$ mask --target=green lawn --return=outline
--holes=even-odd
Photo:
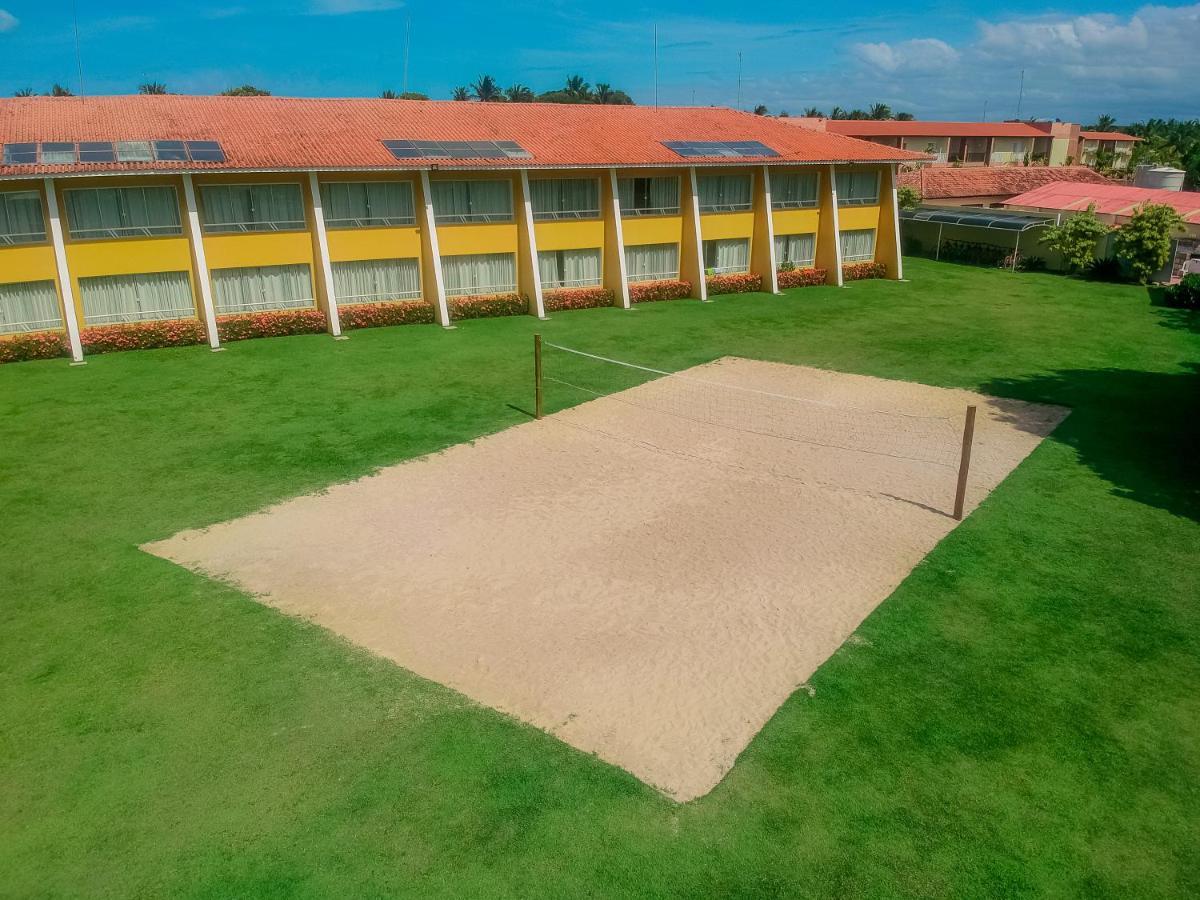
[[[357,331],[347,343],[314,336],[236,343],[219,355],[197,348],[100,356],[78,369],[58,360],[0,367],[0,896],[235,897],[496,896],[1197,897],[1200,886],[1200,318],[1154,307],[1144,289],[909,261],[911,283],[869,282],[764,295],[557,314],[544,324],[527,318]],[[138,551],[139,543],[224,519],[523,421],[531,402],[530,335],[539,328],[549,339],[670,369],[729,354],[813,365],[1072,406],[1075,412],[896,592],[781,710],[709,797],[678,807],[622,772],[223,587]]]

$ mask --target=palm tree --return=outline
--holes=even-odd
[[[469,101],[471,97],[469,88],[465,86],[460,86],[453,89],[452,98],[455,101]]]
[[[20,89],[14,92],[13,97],[31,97],[36,96],[36,92],[31,88],[26,88]]]
[[[846,118],[852,120],[865,120],[870,118],[866,111],[859,109],[855,109],[846,114]]]
[[[599,104],[610,104],[614,102],[615,93],[611,86],[607,83],[597,83],[593,97],[594,101]]]
[[[390,100],[399,99],[399,94],[393,90],[389,89],[384,89],[380,95],[380,99]]]
[[[825,118],[824,113],[817,108],[810,106],[803,111],[803,116],[811,118]]]
[[[755,115],[760,116],[766,116],[768,113],[768,107],[764,104],[759,104],[755,106],[753,111]]]
[[[138,90],[139,94],[146,95],[164,95],[168,93],[166,85],[161,82],[154,81],[144,83],[139,85]]]
[[[899,112],[901,113],[896,113],[894,117],[896,121],[914,121],[914,114],[907,112]]]
[[[564,92],[579,102],[588,101],[592,99],[592,92],[589,84],[579,75],[574,75],[567,78]]]
[[[504,95],[493,77],[489,75],[480,75],[472,86],[472,91],[476,99],[482,102],[494,102],[504,100]]]
[[[830,113],[830,119],[843,119],[847,117],[846,111],[839,106],[834,106]]]
[[[509,102],[518,102],[525,103],[534,101],[535,96],[531,88],[520,83],[516,83],[505,89],[504,94]]]
[[[881,103],[874,103],[870,108],[868,115],[873,120],[888,120],[892,118],[892,112],[889,105]]]
[[[1117,124],[1115,119],[1110,115],[1105,114],[1098,117],[1095,124],[1091,126],[1090,130],[1100,131],[1104,132],[1114,130]]]
[[[69,97],[74,96],[72,91],[68,88],[56,82],[52,87],[50,92],[50,96],[57,97]]]

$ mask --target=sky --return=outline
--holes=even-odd
[[[1200,118],[1200,4],[1164,6],[1089,0],[1051,9],[1031,0],[967,4],[917,0],[908,3],[734,4],[709,0],[652,4],[612,0],[595,9],[554,0],[499,3],[476,0],[272,0],[254,3],[159,0],[154,4],[93,0],[0,1],[0,95],[27,87],[44,92],[57,81],[80,93],[72,10],[76,6],[85,94],[132,93],[143,81],[162,81],[175,93],[212,93],[247,82],[290,96],[374,96],[384,89],[418,91],[447,100],[453,88],[490,73],[503,85],[523,83],[538,91],[556,88],[572,73],[625,90],[640,104],[655,103],[654,29],[658,32],[657,100],[664,105],[768,106],[769,111],[866,107],[877,101],[925,119],[1055,118],[1089,124],[1105,113],[1124,123],[1154,117]],[[412,34],[405,79],[405,32]]]

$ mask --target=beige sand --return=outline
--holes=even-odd
[[[1066,412],[921,385],[727,358],[688,372],[690,376],[815,400],[810,405],[665,379],[281,505],[248,517],[147,546],[148,551],[231,582],[287,613],[303,616],[398,664],[543,729],[636,775],[681,802],[710,792],[785,698],[810,676],[956,523],[950,516],[963,410],[969,401],[981,405],[967,510],[987,495],[1059,422]],[[821,403],[946,418],[942,421],[840,410]],[[877,452],[821,447],[818,440]],[[942,464],[898,458],[917,454]]]

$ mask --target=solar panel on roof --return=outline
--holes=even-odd
[[[76,143],[60,142],[42,142],[41,147],[41,162],[46,165],[74,164],[76,160]]]
[[[165,140],[153,141],[154,159],[158,161],[188,161],[188,154],[183,141]]]
[[[116,146],[117,159],[121,162],[146,162],[154,160],[150,144],[146,141],[119,141]]]
[[[736,141],[732,142],[714,141],[662,141],[664,146],[683,158],[695,158],[710,157],[721,158],[744,157],[779,157],[779,153],[763,143],[756,141]]]
[[[220,142],[214,141],[187,141],[186,145],[189,156],[193,162],[213,162],[222,163],[227,160]]]
[[[532,154],[514,141],[437,141],[415,140],[382,140],[383,145],[397,159],[477,159],[532,158]]]
[[[3,151],[3,165],[22,165],[35,164],[37,160],[37,143],[5,143]]]
[[[80,163],[103,163],[116,161],[116,153],[112,142],[79,142],[78,159]]]

